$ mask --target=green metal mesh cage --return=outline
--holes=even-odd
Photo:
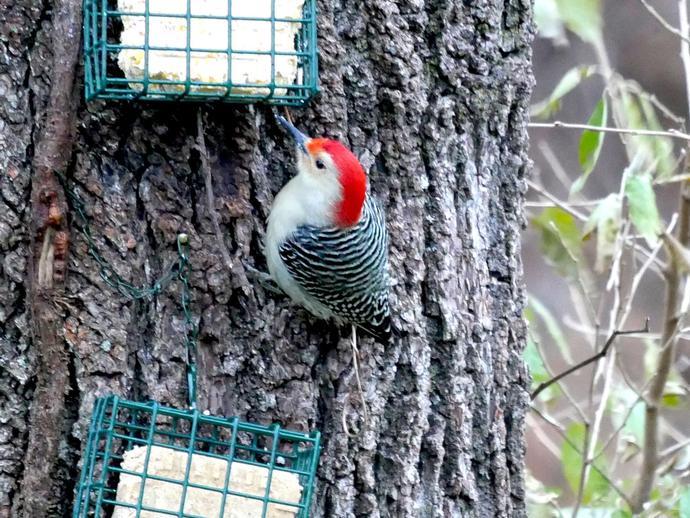
[[[84,0],[84,54],[86,99],[117,99],[217,101],[299,106],[307,102],[317,91],[316,0]]]
[[[227,419],[205,415],[195,410],[182,410],[166,407],[154,402],[140,403],[109,396],[96,401],[84,457],[73,517],[162,518],[172,516],[182,518],[258,518],[287,517],[308,518],[319,453],[319,432],[307,434],[282,429],[278,424],[267,427],[241,422],[237,418]]]

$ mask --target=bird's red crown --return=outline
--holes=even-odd
[[[340,174],[339,179],[342,189],[343,197],[336,210],[336,222],[339,226],[348,227],[358,223],[366,195],[366,175],[362,166],[353,153],[338,141],[321,138],[313,138],[307,144],[307,148],[312,155],[322,152],[328,153],[335,164]]]

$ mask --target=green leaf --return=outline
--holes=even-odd
[[[557,4],[562,18],[568,29],[577,34],[580,38],[586,42],[596,44],[601,43],[602,39],[602,22],[601,9],[599,0],[557,0]]]
[[[547,263],[556,268],[559,274],[569,279],[578,279],[578,261],[581,255],[573,244],[571,235],[579,233],[573,217],[562,209],[558,208],[547,208],[537,217],[532,219],[532,224],[541,231],[541,250]]]
[[[551,377],[546,369],[542,358],[538,350],[534,335],[531,331],[528,334],[526,347],[524,353],[524,359],[528,366],[532,381],[531,390],[536,389],[542,383],[548,381]],[[554,400],[560,393],[560,389],[558,384],[553,384],[540,392],[539,397],[540,401],[546,402]]]
[[[677,408],[682,404],[687,396],[687,391],[684,384],[674,381],[669,380],[664,388],[664,392],[661,399],[662,405],[671,408]]]
[[[576,264],[582,257],[582,249],[579,229],[572,214],[558,207],[550,207],[543,210],[537,217],[532,219],[532,223],[538,228],[542,230],[542,251],[548,260],[558,267],[562,266],[569,270],[569,262]]]
[[[527,342],[524,354],[524,358],[529,368],[533,383],[535,386],[548,380],[549,376],[538,350],[535,340],[532,335],[532,333],[528,333]]]
[[[622,199],[618,193],[611,193],[599,203],[590,215],[583,229],[583,239],[587,239],[596,230],[597,243],[595,270],[602,273],[615,252],[618,234],[621,227]]]
[[[560,110],[561,104],[561,99],[574,89],[585,79],[591,76],[594,71],[594,67],[590,66],[579,66],[569,70],[561,79],[552,92],[547,98],[532,106],[530,112],[532,118],[546,119],[550,117]]]
[[[685,487],[682,491],[679,501],[679,514],[680,518],[690,518],[690,487]]]
[[[528,297],[528,307],[537,315],[538,315],[544,324],[548,333],[553,341],[558,347],[563,357],[567,364],[574,364],[574,361],[570,353],[570,349],[567,341],[558,321],[544,304],[541,303],[537,298],[530,294]]]
[[[647,241],[651,247],[657,240],[661,227],[660,219],[656,203],[655,195],[652,185],[652,177],[648,174],[630,175],[625,182],[625,193],[628,201],[631,220],[636,229]]]
[[[574,279],[578,278],[578,263],[583,258],[581,246],[580,233],[573,216],[561,208],[555,207],[550,207],[543,210],[539,216],[532,219],[532,224],[541,231],[541,248],[547,262],[555,267],[560,274],[567,278]]]
[[[649,158],[646,166],[650,166],[656,165],[656,178],[665,179],[671,176],[675,167],[673,151],[673,143],[671,138],[665,137],[636,136],[635,138],[639,141],[638,145],[647,147]],[[661,126],[654,107],[648,97],[641,96],[638,98],[644,117],[644,121],[641,128],[658,131],[665,129]]]
[[[543,38],[559,41],[565,41],[565,31],[556,0],[535,0],[533,9],[534,17],[537,27],[539,36]]]
[[[605,133],[600,131],[590,130],[584,130],[581,136],[579,146],[579,160],[583,173],[573,185],[571,189],[571,194],[580,191],[596,164],[604,141]],[[587,123],[589,126],[602,127],[606,125],[608,112],[606,98],[604,96],[597,104]]]
[[[641,401],[637,401],[631,411],[623,428],[624,431],[632,435],[637,443],[638,446],[642,444],[644,439],[645,408],[645,404]]]
[[[640,156],[640,170],[654,169],[656,172],[655,177],[663,180],[670,177],[674,171],[675,163],[672,139],[667,137],[639,135],[628,135],[624,140],[629,156]],[[655,108],[646,96],[631,94],[622,90],[619,104],[624,112],[626,126],[633,129],[654,130],[664,130],[658,119]]]
[[[668,408],[676,408],[680,406],[683,401],[683,396],[678,394],[663,394],[661,401],[662,405]]]
[[[561,455],[562,467],[565,478],[574,494],[577,494],[580,481],[580,476],[583,462],[582,455],[574,448],[564,441],[562,448]],[[606,496],[610,489],[608,483],[595,469],[591,469],[588,480],[583,492],[583,503],[587,504]],[[568,439],[582,451],[584,449],[585,427],[583,423],[576,422],[570,425],[565,433]],[[601,468],[601,464],[597,463],[597,467]]]
[[[533,389],[541,383],[547,381],[550,377],[539,351],[537,344],[540,339],[537,330],[537,318],[529,304],[525,309],[523,315],[527,320],[528,324],[527,343],[523,355],[524,359],[528,366],[532,379],[532,387]],[[549,392],[549,395],[544,399],[552,399],[555,393],[549,389],[557,385],[548,388],[543,392]]]

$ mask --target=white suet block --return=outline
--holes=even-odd
[[[191,81],[227,83],[230,59],[232,83],[267,84],[271,82],[271,55],[235,54],[228,55],[227,49],[246,51],[271,51],[272,23],[267,21],[234,20],[229,24],[228,19],[190,19],[190,47],[204,49],[200,52],[190,52],[189,75]],[[162,16],[149,16],[149,45],[158,47],[186,48],[188,19]],[[148,54],[149,79],[185,81],[187,77],[187,51],[150,50]],[[122,15],[123,30],[120,39],[121,45],[144,46],[146,29],[145,0],[118,0],[118,11],[140,14],[136,16]],[[141,49],[121,49],[118,55],[118,64],[128,79],[144,80],[145,52]],[[297,56],[275,56],[275,83],[280,84],[293,84],[301,79]],[[300,22],[275,22],[275,51],[295,52],[295,38],[301,27]],[[271,0],[232,1],[232,15],[238,17],[271,17]],[[228,16],[228,0],[192,0],[191,15]],[[149,13],[154,14],[187,14],[187,0],[149,0]],[[304,0],[275,0],[275,18],[301,19]],[[232,94],[268,95],[269,89],[258,86],[232,88]],[[226,94],[226,88],[213,86],[192,86],[190,91]],[[184,86],[151,84],[149,91],[183,91]],[[275,95],[285,95],[288,89],[276,88]],[[143,85],[131,82],[130,88],[141,90]]]
[[[189,457],[188,453],[158,446],[152,446],[148,466],[147,474],[166,478],[182,482],[184,478]],[[193,454],[189,475],[189,482],[219,489],[224,489],[228,461],[199,453]],[[228,489],[261,497],[265,495],[269,469],[233,461]],[[178,483],[146,479],[142,502],[146,506],[162,510],[179,512],[183,487]],[[222,495],[218,492],[188,486],[183,512],[192,515],[216,518],[220,516]],[[297,474],[283,471],[273,470],[269,498],[299,504],[302,490]],[[227,495],[223,518],[262,518],[263,501],[231,495]],[[142,478],[135,475],[121,474],[116,497],[116,501],[135,505],[138,501]],[[129,471],[143,473],[147,447],[141,446],[125,452],[121,467]],[[280,504],[268,503],[266,518],[294,518],[299,508]],[[112,518],[136,518],[136,510],[117,505]],[[171,515],[150,511],[143,511],[138,518],[163,518]]]

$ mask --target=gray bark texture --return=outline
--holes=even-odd
[[[266,219],[275,194],[290,177],[293,148],[267,108],[260,106],[83,102],[81,65],[77,65],[74,89],[68,77],[80,2],[73,0],[0,0],[0,517],[69,516],[94,397],[114,393],[130,399],[154,399],[171,406],[185,407],[184,326],[177,282],[152,299],[132,302],[105,285],[81,235],[60,216],[65,197],[44,160],[54,160],[86,202],[97,246],[104,257],[133,285],[150,285],[176,258],[176,235],[182,231],[190,235],[192,308],[199,321],[199,397],[202,410],[266,424],[277,421],[296,430],[321,429],[323,438],[313,517],[525,517],[524,436],[528,375],[521,356],[525,340],[524,299],[519,237],[528,161],[526,123],[532,81],[530,45],[533,31],[530,0],[319,0],[320,94],[307,108],[291,111],[296,124],[310,134],[339,138],[352,148],[370,173],[371,189],[386,207],[390,235],[391,299],[397,337],[386,347],[360,335],[361,376],[370,416],[364,423],[352,365],[350,331],[315,319],[283,298],[265,290],[248,274],[245,264],[265,271],[262,247]],[[201,157],[195,143],[197,110],[204,112],[214,206],[210,206]],[[48,286],[37,280],[48,243],[55,273]],[[216,212],[230,264],[222,256],[212,221]],[[61,81],[77,102],[54,94]],[[361,432],[352,438],[342,431],[343,419]]]

